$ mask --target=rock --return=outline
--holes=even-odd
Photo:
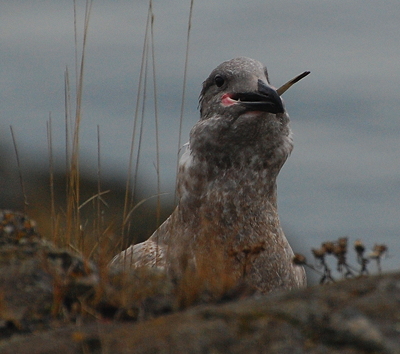
[[[90,262],[86,261],[80,256],[69,251],[60,249],[45,240],[37,233],[35,223],[23,214],[0,209],[0,339],[15,333],[21,333],[53,328],[53,320],[68,302],[72,303],[93,290],[98,281],[95,266]]]
[[[332,284],[287,292],[278,292],[262,296],[253,295],[244,299],[221,303],[197,305],[180,312],[173,283],[160,272],[109,273],[101,286],[96,267],[79,256],[68,251],[60,249],[42,239],[37,233],[31,221],[20,213],[0,212],[0,353],[8,354],[39,353],[117,353],[289,353],[400,353],[400,272],[343,281]],[[82,310],[74,312],[74,303],[82,304],[89,316],[81,316]],[[85,302],[92,295],[93,301]]]
[[[135,324],[123,322],[93,323],[82,326],[71,326],[33,335],[15,337],[0,345],[0,353],[108,353],[247,353],[378,353],[400,353],[400,273],[345,281],[329,285],[263,296],[220,305],[201,305],[182,312],[163,316]]]

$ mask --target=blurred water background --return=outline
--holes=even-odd
[[[310,248],[319,246],[321,242],[348,236],[351,242],[361,238],[369,249],[376,243],[385,243],[389,248],[389,256],[382,265],[385,270],[399,269],[400,191],[400,104],[399,93],[400,71],[400,7],[397,0],[377,1],[257,1],[206,1],[194,1],[187,79],[187,85],[182,135],[184,143],[188,138],[190,129],[198,119],[197,102],[202,82],[217,64],[237,56],[248,56],[267,64],[272,85],[278,86],[307,69],[311,74],[283,95],[291,118],[295,147],[278,180],[279,211],[284,227],[296,250],[310,257]],[[7,1],[0,5],[0,176],[1,192],[0,207],[22,209],[22,200],[9,126],[12,125],[16,138],[32,213],[40,219],[47,217],[34,209],[48,203],[39,198],[48,192],[48,156],[46,122],[52,116],[54,160],[61,177],[65,161],[64,76],[67,65],[71,80],[71,96],[75,93],[74,13],[72,1],[45,0],[41,1]],[[108,202],[120,203],[126,180],[148,7],[148,1],[93,1],[88,34],[85,64],[81,135],[81,173],[88,185],[97,183],[97,125],[100,129],[102,182],[111,190]],[[186,42],[190,1],[171,0],[167,2],[154,2],[154,41],[159,125],[161,191],[169,194],[162,197],[163,218],[171,211],[173,201]],[[138,199],[153,195],[157,190],[155,125],[153,92],[151,87],[147,93],[139,167]],[[85,3],[77,1],[78,43],[82,41]],[[131,232],[140,234],[139,239],[149,236],[155,224],[150,227],[140,224]],[[136,211],[141,218],[155,206],[149,201]]]

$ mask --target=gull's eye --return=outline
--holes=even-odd
[[[214,79],[214,81],[217,87],[219,87],[223,86],[223,85],[225,82],[224,78],[220,75],[216,75]]]

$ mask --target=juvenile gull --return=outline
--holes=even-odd
[[[218,277],[229,278],[232,284],[243,282],[263,293],[276,289],[291,289],[305,286],[306,280],[304,268],[292,264],[293,252],[281,228],[277,211],[276,177],[293,148],[289,119],[279,93],[270,85],[266,68],[258,61],[242,57],[224,62],[217,67],[204,82],[199,101],[201,118],[190,131],[190,140],[180,161],[177,182],[178,205],[172,214],[154,233],[147,241],[131,246],[112,259],[112,266],[139,267],[148,266],[163,268],[175,278],[180,279],[188,269],[201,273],[204,279]]]

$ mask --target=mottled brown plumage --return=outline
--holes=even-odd
[[[204,83],[200,98],[201,119],[191,130],[189,144],[180,161],[177,188],[179,202],[174,212],[146,242],[131,246],[113,259],[112,265],[145,266],[157,266],[165,269],[173,276],[179,278],[188,270],[201,272],[206,282],[208,277],[227,276],[233,284],[243,281],[263,293],[276,289],[289,289],[305,286],[305,273],[303,268],[292,264],[293,252],[281,228],[277,211],[276,179],[281,168],[292,150],[292,136],[289,124],[289,118],[277,93],[270,85],[265,67],[257,61],[247,58],[236,58],[221,64],[213,71]]]

